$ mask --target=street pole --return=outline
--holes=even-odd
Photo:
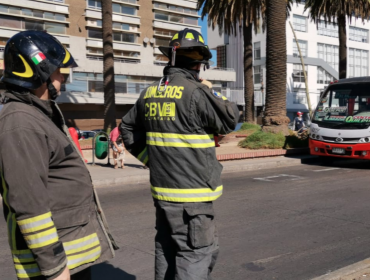
[[[301,51],[298,40],[296,36],[296,34],[292,25],[290,21],[289,22],[289,23],[293,33],[297,46],[298,49],[301,62],[304,75],[306,91],[306,96],[308,104],[309,112],[310,121],[312,118],[312,112],[310,99],[308,85],[307,77],[305,67],[304,61],[302,56]]]

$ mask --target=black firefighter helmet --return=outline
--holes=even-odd
[[[13,85],[30,90],[34,90],[38,88],[47,81],[49,87],[50,77],[54,71],[58,68],[77,67],[73,57],[65,47],[53,36],[43,31],[23,31],[10,38],[5,47],[4,56],[4,64],[5,64],[3,77],[0,79],[3,83]]]
[[[170,46],[160,46],[159,49],[165,56],[169,58],[174,66],[176,59],[176,64],[186,65],[196,63],[201,63],[209,65],[209,60],[213,57],[207,45],[205,45],[204,38],[200,33],[195,30],[191,29],[185,29],[180,31],[173,36],[169,45]]]

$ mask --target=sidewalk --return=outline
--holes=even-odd
[[[236,142],[221,144],[221,147],[216,148],[217,158],[221,161],[224,168],[223,173],[237,172],[279,167],[288,166],[294,166],[300,164],[302,159],[311,157],[306,155],[308,150],[296,149],[293,151],[288,151],[280,149],[274,150],[255,150],[251,151],[238,147]],[[92,150],[83,150],[84,156],[88,160],[89,168],[95,187],[112,186],[122,184],[149,183],[149,169],[144,169],[142,163],[129,153],[126,153],[125,165],[125,169],[114,169],[113,166],[106,166],[107,160],[99,160],[95,159],[95,166],[92,165]],[[283,157],[286,153],[291,154],[296,153],[302,156]],[[109,161],[113,164],[112,154]]]

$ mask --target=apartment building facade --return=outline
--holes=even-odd
[[[59,39],[72,53],[79,66],[69,74],[70,82],[65,87],[61,95],[57,100],[62,110],[68,125],[86,129],[102,128],[103,122],[103,53],[101,0],[0,0],[0,59],[7,40],[16,33],[23,30],[45,30]],[[115,66],[115,77],[117,122],[133,106],[142,90],[150,84],[162,78],[163,68],[167,63],[167,58],[162,55],[157,46],[168,45],[170,40],[175,33],[185,28],[190,28],[200,31],[198,12],[196,10],[197,0],[113,0],[113,42]],[[219,68],[212,69],[201,73],[202,77],[213,82],[217,85],[227,82],[235,81],[235,71],[225,71]],[[4,62],[0,60],[0,72]]]
[[[292,120],[295,116],[297,111],[308,112],[304,75],[295,39],[289,23],[292,22],[302,54],[308,79],[308,86],[312,109],[316,107],[320,94],[331,81],[338,79],[339,57],[339,50],[338,27],[334,22],[325,24],[322,20],[317,25],[308,17],[308,11],[304,12],[304,4],[295,4],[286,23],[287,45],[287,74],[286,89],[287,114]],[[351,23],[347,20],[347,77],[369,76],[369,53],[370,49],[369,36],[370,22],[352,19]],[[208,35],[211,48],[217,50],[218,65],[222,67],[230,67],[236,69],[236,81],[228,83],[230,90],[235,92],[242,91],[244,87],[243,66],[243,37],[239,32],[236,36],[218,35],[218,31],[209,30]],[[263,108],[265,99],[265,91],[264,86],[266,79],[266,34],[262,32],[260,27],[253,37],[254,78],[255,90],[255,102],[258,107],[258,112]]]

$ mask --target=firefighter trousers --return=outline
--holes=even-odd
[[[155,280],[212,280],[210,274],[215,264],[218,255],[219,249],[217,232],[214,218],[215,216],[212,202],[179,203],[154,200],[154,204],[156,208],[156,227],[157,233],[155,237]]]

